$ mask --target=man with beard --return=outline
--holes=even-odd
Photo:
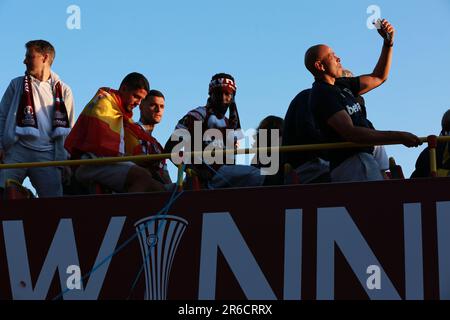
[[[237,86],[234,79],[230,74],[220,73],[213,76],[209,85],[209,96],[206,106],[199,107],[188,112],[178,123],[174,132],[165,145],[165,152],[176,152],[181,150],[180,145],[184,148],[184,152],[193,151],[186,146],[193,146],[196,151],[215,151],[236,148],[238,140],[243,138],[235,98]],[[227,187],[258,186],[264,182],[264,178],[258,169],[251,166],[239,165],[234,164],[234,155],[218,157],[213,156],[213,162],[200,156],[191,157],[189,166],[200,179],[202,185],[211,189]],[[180,136],[184,140],[179,143]]]

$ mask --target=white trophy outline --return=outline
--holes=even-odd
[[[187,220],[177,216],[171,215],[162,215],[162,214],[144,218],[138,221],[134,224],[139,240],[144,265],[146,286],[145,296],[145,300],[166,300],[170,274],[174,257],[182,236],[188,224]]]

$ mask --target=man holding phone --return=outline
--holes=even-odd
[[[343,69],[339,58],[329,46],[321,44],[309,48],[305,54],[305,66],[311,72],[315,79],[311,92],[310,101],[310,106],[315,119],[327,142],[342,142],[346,141],[367,144],[401,143],[409,147],[417,146],[422,143],[419,138],[412,133],[399,131],[382,131],[371,129],[362,109],[355,97],[366,93],[379,86],[387,80],[391,65],[395,31],[393,27],[387,20],[383,19],[379,23],[378,32],[384,40],[382,50],[377,63],[372,73],[350,78],[346,78],[337,85],[335,80],[343,76]],[[383,180],[380,169],[372,154],[373,147],[330,150],[330,160],[331,180],[336,182],[355,181]]]

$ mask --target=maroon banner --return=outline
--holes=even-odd
[[[378,182],[249,188],[207,191],[187,191],[179,194],[167,212],[161,211],[169,202],[171,193],[109,195],[4,201],[0,205],[0,299],[147,299],[151,300],[178,299],[256,299],[261,300],[284,299],[290,300],[313,299],[450,299],[450,178],[395,180]]]

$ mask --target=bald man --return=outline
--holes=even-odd
[[[380,57],[372,73],[356,77],[340,79],[338,86],[335,79],[343,77],[343,69],[339,58],[329,46],[321,44],[309,48],[305,54],[305,66],[315,78],[311,91],[310,106],[316,121],[327,142],[349,142],[373,144],[394,143],[401,143],[408,147],[415,147],[421,144],[420,139],[412,133],[399,131],[380,131],[371,129],[368,121],[360,105],[355,97],[366,93],[384,83],[388,76],[391,64],[395,30],[388,21],[383,19],[378,31],[384,40]],[[373,147],[336,150],[330,150],[330,160],[331,180],[335,182],[381,180],[383,179],[378,165],[373,156]]]

